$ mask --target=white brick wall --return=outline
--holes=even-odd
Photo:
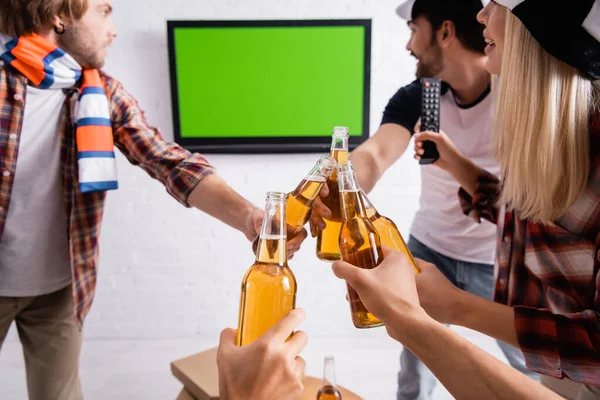
[[[140,169],[130,166],[123,157],[119,157],[120,190],[109,193],[102,233],[98,292],[85,328],[86,338],[155,338],[193,336],[212,339],[226,326],[236,327],[240,282],[245,270],[253,263],[253,255],[244,236],[201,212],[184,208],[171,198],[160,184],[150,178]],[[106,70],[122,82],[137,98],[151,121],[159,127],[165,138],[173,139],[172,131],[166,31],[166,19],[230,19],[373,18],[371,132],[376,130],[385,104],[398,88],[414,79],[414,61],[405,50],[409,32],[405,23],[396,16],[394,10],[399,0],[245,0],[194,1],[190,0],[114,0],[114,21],[119,29],[119,36],[111,48]],[[344,296],[345,285],[334,277],[328,264],[318,261],[314,254],[315,240],[308,238],[300,252],[290,263],[299,283],[297,305],[306,309],[308,317],[303,328],[312,336],[350,335],[367,334],[353,328]],[[267,190],[290,191],[318,158],[318,154],[300,155],[214,155],[209,158],[220,174],[240,193],[262,208]],[[395,220],[406,238],[417,205],[419,186],[419,169],[410,151],[388,172],[375,189],[371,198],[380,211]]]

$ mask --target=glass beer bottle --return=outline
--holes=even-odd
[[[308,221],[313,203],[327,180],[335,169],[337,164],[335,160],[329,155],[325,155],[320,158],[315,165],[306,176],[299,184],[294,191],[290,192],[287,196],[286,212],[287,236],[288,241],[294,238],[301,229],[305,226]],[[252,246],[253,252],[256,253],[260,236],[257,236],[253,241]]]
[[[395,223],[390,219],[379,214],[362,189],[361,190],[361,196],[367,217],[371,223],[372,223],[380,237],[381,244],[401,252],[406,255],[416,274],[421,273],[421,270],[415,261],[411,253],[399,231]]]
[[[327,182],[329,190],[328,196],[322,199],[323,203],[331,210],[331,218],[324,220],[326,227],[318,232],[316,253],[318,258],[323,261],[332,262],[341,259],[338,240],[342,221],[340,206],[337,172],[334,170]],[[339,164],[345,163],[348,159],[348,128],[344,127],[335,127],[332,138],[331,153],[331,157]]]
[[[334,357],[331,355],[326,355],[324,363],[323,384],[317,395],[316,400],[341,400],[342,396],[340,392],[337,387],[335,378]]]
[[[338,173],[339,191],[342,214],[342,221],[339,239],[339,246],[342,260],[360,268],[373,269],[383,261],[383,255],[380,237],[372,223],[368,220],[361,198],[359,186],[352,166],[346,164],[337,168]],[[367,310],[356,291],[351,286],[347,284],[348,296],[354,325],[358,328],[369,328],[383,325],[383,323]]]
[[[337,163],[331,156],[326,155],[321,157],[303,180],[299,184],[294,191],[288,194],[287,199],[286,211],[287,233],[287,239],[290,240],[305,226],[309,219],[312,205],[327,180],[335,169]]]
[[[268,330],[285,315],[295,307],[296,291],[297,287],[295,277],[287,263],[285,212],[286,204],[286,194],[279,192],[268,192],[265,210],[255,262],[246,273],[242,282],[237,337],[236,341],[238,346],[250,344]]]

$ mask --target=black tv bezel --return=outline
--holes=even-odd
[[[363,123],[361,136],[350,136],[349,146],[352,150],[369,138],[371,69],[371,51],[372,19],[324,19],[322,20],[167,20],[170,86],[171,88],[173,129],[175,141],[183,147],[191,151],[199,151],[205,153],[307,153],[328,151],[331,143],[331,137],[324,132],[324,137],[273,137],[189,138],[181,137],[179,102],[177,79],[174,32],[176,28],[220,27],[313,27],[357,26],[364,27],[365,37],[364,74]]]

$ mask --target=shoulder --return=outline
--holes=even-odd
[[[119,90],[123,90],[123,86],[120,81],[119,81],[104,71],[99,69],[99,73],[103,83],[109,99],[113,97]]]
[[[421,95],[422,86],[419,80],[415,80],[410,84],[400,88],[394,95],[390,101],[420,101]]]

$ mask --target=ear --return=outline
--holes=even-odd
[[[438,42],[441,47],[446,48],[451,44],[456,37],[456,31],[454,23],[451,21],[447,20],[442,23],[440,28],[437,33]]]
[[[55,15],[53,18],[52,25],[55,30],[59,30],[65,27],[65,23],[64,19],[60,16],[59,15]]]

